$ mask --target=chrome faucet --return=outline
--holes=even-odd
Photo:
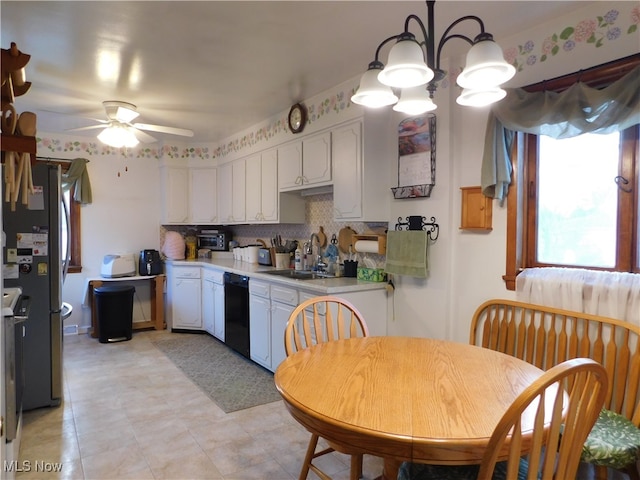
[[[311,254],[313,255],[313,251],[314,239],[316,240],[317,248],[317,254],[312,262],[311,267],[314,268],[323,268],[327,266],[322,261],[322,254],[320,242],[318,235],[316,233],[312,233],[310,237],[309,244],[309,249]]]

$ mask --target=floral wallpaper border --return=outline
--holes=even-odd
[[[636,33],[640,24],[640,5],[636,5],[629,13],[628,18],[621,18],[619,11],[614,9],[607,11],[604,15],[579,21],[547,36],[539,43],[531,39],[519,45],[504,49],[505,59],[519,71],[546,61],[561,53],[572,53],[580,45],[589,45],[600,49],[605,43],[617,40],[624,34],[630,35]],[[121,155],[125,158],[143,158],[200,159],[205,160],[222,158],[233,152],[238,152],[266,141],[281,133],[288,131],[286,117],[281,117],[254,131],[238,137],[224,144],[214,147],[201,146],[181,147],[170,145],[163,145],[157,148],[145,146],[133,149],[118,149],[106,146],[96,141],[64,141],[53,138],[37,138],[39,154],[69,152],[93,156],[104,155]],[[353,105],[349,100],[357,88],[357,84],[353,88],[330,94],[316,103],[308,104],[308,125],[330,114],[338,115]],[[448,76],[440,85],[441,88],[449,88]],[[459,67],[451,76],[452,82],[460,71]]]

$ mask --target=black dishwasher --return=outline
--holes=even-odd
[[[224,272],[225,319],[225,344],[247,358],[250,358],[249,321],[249,277],[232,273]]]

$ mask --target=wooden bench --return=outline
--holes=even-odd
[[[473,316],[470,332],[470,343],[511,355],[524,360],[545,370],[568,359],[582,357],[594,359],[604,366],[608,374],[609,385],[604,408],[622,415],[640,429],[640,326],[619,320],[605,317],[509,300],[492,299],[479,306]],[[633,478],[638,478],[637,466],[633,464],[622,470]],[[598,478],[606,478],[606,468],[596,466]]]

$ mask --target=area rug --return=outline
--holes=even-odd
[[[223,410],[227,413],[277,401],[282,398],[275,387],[272,373],[244,357],[209,335],[181,333],[170,339],[155,341],[154,345],[160,350]]]

